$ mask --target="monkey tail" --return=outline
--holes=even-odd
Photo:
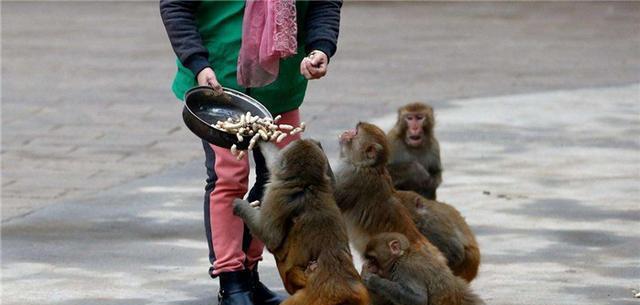
[[[461,271],[457,274],[468,282],[471,282],[477,275],[481,259],[481,255],[478,247],[476,243],[472,243],[464,246],[464,250],[465,254],[465,258],[457,269]]]

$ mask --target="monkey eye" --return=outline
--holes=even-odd
[[[424,119],[424,116],[419,115],[415,117],[415,119],[420,120]]]
[[[377,261],[375,257],[371,255],[365,255],[364,258],[368,261],[374,264],[377,264]]]

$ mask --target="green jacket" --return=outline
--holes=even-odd
[[[305,31],[299,29],[304,29],[306,12],[309,2],[296,2],[298,30],[298,52],[294,56],[281,60],[278,78],[272,83],[264,87],[248,89],[238,86],[236,76],[238,56],[241,44],[242,24],[244,5],[244,1],[207,1],[201,3],[195,12],[195,20],[203,43],[209,53],[209,62],[219,82],[223,86],[247,93],[265,105],[269,111],[274,114],[286,112],[297,108],[301,105],[306,91],[307,81],[300,73],[299,65],[305,54]],[[183,99],[185,92],[191,88],[198,85],[194,73],[177,60],[178,69],[172,87],[173,92],[179,99]]]

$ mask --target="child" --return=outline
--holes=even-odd
[[[326,74],[329,59],[336,51],[342,1],[304,1],[282,0],[238,1],[182,1],[160,0],[160,9],[162,18],[173,48],[178,58],[177,62],[178,70],[171,89],[180,100],[187,90],[198,85],[211,86],[217,93],[222,93],[222,86],[245,92],[265,105],[274,116],[281,114],[280,123],[298,126],[300,122],[298,109],[304,98],[308,79],[318,79]],[[283,299],[260,283],[256,263],[262,259],[263,244],[251,236],[241,219],[232,214],[232,199],[244,197],[248,189],[249,159],[237,160],[228,149],[215,146],[203,141],[208,176],[204,202],[205,226],[211,261],[210,275],[220,281],[219,305],[278,305]],[[259,149],[254,149],[253,155],[256,166],[256,182],[250,191],[247,200],[261,200],[268,173]],[[300,136],[288,137],[278,145],[284,146]]]

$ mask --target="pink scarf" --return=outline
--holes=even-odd
[[[247,0],[245,7],[243,20],[242,43],[238,60],[237,82],[244,87],[261,87],[273,82],[278,77],[280,59],[296,54],[297,44],[296,36],[297,32],[295,0]]]

